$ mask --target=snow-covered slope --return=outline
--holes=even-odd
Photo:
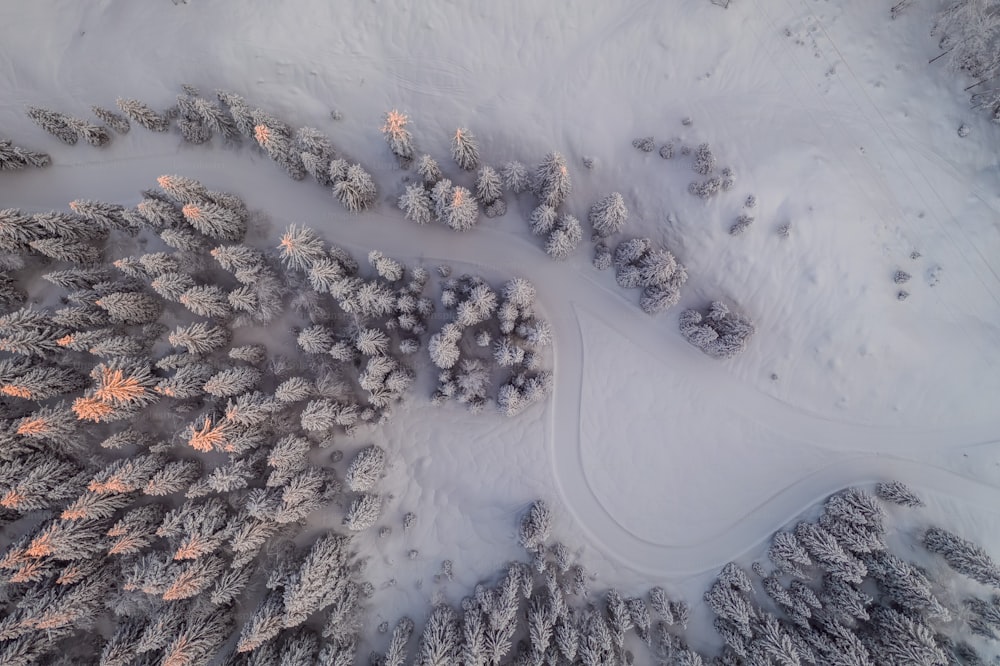
[[[960,520],[993,552],[1000,550],[992,507],[1000,497],[1000,469],[995,447],[1000,426],[1000,199],[996,185],[998,128],[966,108],[963,79],[926,62],[937,53],[927,33],[934,7],[914,6],[890,22],[887,1],[737,0],[725,11],[705,0],[658,2],[318,2],[107,1],[92,3],[6,3],[0,7],[0,30],[6,57],[0,73],[0,135],[53,155],[53,167],[0,177],[0,206],[44,210],[80,197],[131,203],[161,173],[182,173],[243,197],[252,209],[266,211],[275,231],[288,222],[306,222],[347,247],[436,264],[446,260],[497,276],[520,275],[533,281],[555,333],[556,391],[551,401],[510,422],[495,414],[468,416],[451,407],[433,413],[421,394],[378,437],[394,459],[387,479],[393,535],[371,543],[370,575],[379,589],[371,605],[389,621],[406,612],[422,613],[442,559],[455,560],[456,579],[445,592],[453,602],[517,552],[514,517],[536,496],[557,506],[558,536],[585,548],[585,559],[602,581],[640,592],[643,580],[669,580],[694,596],[721,562],[759,555],[761,541],[801,510],[845,485],[892,477],[941,496],[941,520]],[[511,201],[509,214],[465,235],[406,223],[394,206],[406,177],[379,136],[380,114],[396,106],[410,115],[419,150],[430,152],[454,174],[446,146],[456,126],[472,128],[489,165],[516,158],[533,165],[552,149],[568,156],[574,188],[567,207],[582,220],[600,195],[621,190],[632,213],[624,234],[647,236],[670,247],[691,273],[679,308],[652,319],[638,310],[638,293],[619,290],[611,274],[594,271],[586,245],[568,262],[552,263],[526,228],[530,196]],[[293,183],[255,149],[192,145],[136,127],[106,148],[61,145],[27,120],[24,105],[40,105],[83,116],[92,103],[110,107],[118,96],[139,98],[160,109],[170,105],[180,83],[233,90],[295,125],[316,125],[376,176],[381,201],[375,212],[349,216],[315,183]],[[719,297],[754,317],[758,332],[746,353],[734,361],[713,362],[677,334],[677,312]],[[706,141],[735,175],[735,188],[707,202],[688,193],[690,158],[637,152],[630,141],[648,135],[693,146]],[[727,233],[750,193],[758,198],[754,224],[740,237]],[[405,535],[399,520],[409,510],[419,519]],[[905,285],[893,284],[897,269],[913,274]],[[962,122],[972,129],[965,139],[955,133]]]

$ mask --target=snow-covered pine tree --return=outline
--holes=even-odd
[[[246,233],[246,223],[242,216],[228,208],[210,203],[188,203],[182,207],[182,213],[187,222],[199,232],[214,239],[229,241],[240,241]]]
[[[475,170],[479,164],[479,149],[476,137],[466,128],[459,127],[456,131],[452,138],[451,146],[452,156],[458,166],[463,169],[469,171]]]
[[[382,502],[380,496],[370,493],[360,493],[352,502],[344,518],[344,526],[351,531],[362,531],[374,525],[381,515],[381,508]]]
[[[253,366],[237,366],[215,373],[204,385],[204,392],[219,397],[232,397],[246,392],[258,386],[263,377],[262,372]]]
[[[876,493],[880,499],[897,504],[901,506],[912,507],[919,507],[924,506],[924,502],[907,486],[899,481],[889,481],[887,482],[881,482],[876,485]]]
[[[429,223],[432,217],[432,202],[429,194],[424,186],[415,184],[408,185],[403,195],[399,198],[398,203],[399,208],[403,211],[406,218],[421,225]]]
[[[476,200],[469,190],[460,186],[454,186],[450,191],[443,212],[442,221],[455,231],[467,231],[472,229],[478,222],[479,209]]]
[[[503,184],[500,176],[496,170],[489,166],[482,166],[477,173],[476,186],[476,195],[479,200],[484,206],[488,206],[498,200],[502,195]]]
[[[151,131],[164,132],[169,129],[169,122],[168,118],[153,111],[150,107],[138,100],[118,98],[116,103],[120,110],[131,120]]]
[[[595,234],[602,238],[605,238],[622,230],[628,218],[628,209],[621,194],[617,192],[613,192],[600,200],[591,207],[588,217]]]
[[[442,666],[453,662],[458,653],[460,636],[458,618],[454,611],[447,604],[438,604],[434,609],[428,619],[422,634],[418,648],[416,664],[420,666]]]
[[[437,161],[427,154],[423,154],[418,158],[416,168],[418,174],[421,178],[424,186],[429,188],[434,186],[442,177],[442,173]]]
[[[16,146],[9,140],[4,139],[0,141],[0,170],[18,170],[28,166],[39,167],[43,167],[47,166],[52,162],[49,154],[32,151]]]
[[[551,513],[546,503],[541,500],[536,500],[522,518],[519,530],[519,542],[526,550],[533,551],[543,548],[550,535],[551,529]]]
[[[515,160],[507,162],[502,170],[505,187],[515,194],[519,194],[529,188],[529,174],[527,169],[523,163]]]
[[[562,204],[571,191],[572,185],[565,159],[559,152],[550,152],[536,169],[534,184],[535,189],[541,203],[556,208]]]
[[[529,217],[529,222],[532,233],[536,235],[545,235],[551,233],[555,227],[558,218],[558,214],[555,208],[543,203],[533,209]]]
[[[97,106],[91,106],[92,113],[112,130],[120,134],[127,134],[130,128],[130,124],[127,118],[110,110]]]
[[[69,116],[61,113],[37,107],[29,107],[27,110],[27,115],[36,125],[65,143],[73,145],[78,141],[78,135],[75,129],[69,125]]]
[[[232,307],[229,303],[227,293],[216,285],[197,285],[190,288],[179,297],[179,302],[196,315],[218,319],[226,319],[232,315]]]
[[[84,120],[72,117],[66,117],[66,123],[77,135],[91,145],[96,147],[100,147],[110,143],[111,137],[106,127],[94,124]]]
[[[372,176],[358,164],[354,164],[347,168],[344,178],[335,182],[334,187],[334,195],[349,212],[356,213],[367,209],[374,205],[376,197],[376,187]]]
[[[392,152],[404,165],[408,165],[415,155],[413,143],[412,134],[407,128],[409,121],[408,117],[394,108],[385,114],[384,122],[381,131]]]
[[[582,240],[583,236],[582,228],[577,218],[569,214],[563,214],[556,222],[546,244],[545,251],[552,259],[563,260],[573,253]]]
[[[924,545],[929,551],[941,555],[953,570],[983,584],[1000,588],[1000,570],[986,551],[979,545],[941,528],[933,527],[925,531],[923,538]]]
[[[356,455],[349,466],[345,476],[345,481],[350,489],[355,492],[363,492],[371,490],[375,485],[380,477],[385,466],[386,458],[385,450],[375,445],[370,445],[359,451]]]

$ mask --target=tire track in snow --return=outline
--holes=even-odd
[[[271,165],[244,165],[236,171],[227,152],[202,154],[183,167],[175,161],[167,166],[159,154],[130,157],[125,178],[117,161],[89,164],[85,181],[119,194],[126,188],[139,192],[163,172],[183,168],[185,174],[212,184],[212,188],[246,193],[251,205],[274,211],[295,211],[279,222],[305,221],[328,234],[332,242],[363,248],[374,248],[400,259],[477,264],[529,279],[538,287],[542,312],[552,325],[555,345],[555,384],[550,412],[550,451],[555,483],[564,504],[596,547],[640,571],[660,576],[678,576],[709,570],[757,545],[802,510],[843,487],[880,478],[894,478],[980,504],[1000,504],[1000,489],[936,466],[906,457],[916,451],[953,450],[996,442],[1000,419],[980,424],[933,428],[867,425],[828,418],[791,405],[733,378],[725,364],[706,358],[677,335],[673,315],[649,318],[619,290],[598,281],[596,272],[549,260],[533,242],[486,226],[464,236],[441,226],[415,227],[394,211],[391,217],[377,209],[358,218],[345,213],[330,202],[329,193],[281,178]],[[717,527],[713,537],[691,544],[662,545],[632,534],[604,508],[587,479],[580,442],[582,371],[586,359],[579,313],[581,308],[607,324],[649,356],[704,390],[719,395],[720,420],[734,414],[793,441],[836,452],[845,458],[816,472],[790,482],[741,516]],[[52,173],[44,189],[11,192],[4,205],[28,208],[49,205],[60,178],[75,189],[81,184],[67,169]],[[706,496],[689,498],[694,505],[708,501],[714,488],[704,487]],[[266,206],[255,206],[253,194],[266,192]]]

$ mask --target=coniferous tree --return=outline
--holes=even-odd
[[[164,132],[169,129],[169,122],[168,118],[155,112],[148,106],[138,100],[118,98],[116,103],[120,110],[131,120],[151,131]]]
[[[198,231],[212,238],[223,240],[236,241],[241,240],[246,232],[246,224],[244,219],[237,213],[226,207],[210,203],[188,203],[182,207],[182,213],[187,221]]]
[[[215,285],[197,285],[190,288],[181,295],[179,302],[196,315],[221,319],[229,318],[232,314],[232,307],[229,302],[227,293]]]
[[[351,490],[357,492],[369,491],[374,487],[384,470],[386,459],[385,450],[375,445],[370,445],[363,449],[355,456],[350,465],[345,476],[345,481]]]
[[[536,235],[545,235],[551,233],[555,227],[558,218],[558,214],[555,208],[545,204],[541,204],[532,211],[529,217],[529,222],[532,233]]]
[[[455,231],[467,231],[471,229],[477,224],[479,211],[477,203],[471,192],[463,187],[457,186],[452,188],[444,208],[442,221]]]
[[[251,366],[238,366],[217,372],[204,385],[205,392],[219,397],[229,397],[241,394],[257,386],[260,382],[263,376],[260,370]]]
[[[502,195],[502,181],[500,176],[495,169],[489,166],[482,166],[477,173],[476,186],[476,194],[478,199],[482,202],[484,206],[488,206],[498,200]]]
[[[230,342],[230,333],[227,328],[202,322],[197,322],[191,325],[177,327],[170,334],[168,338],[169,343],[176,347],[182,347],[192,354],[205,355],[223,347]]]
[[[450,607],[444,604],[440,604],[435,607],[427,621],[418,646],[416,665],[425,666],[442,666],[453,662],[458,653],[459,645],[459,624],[457,615]]]
[[[82,119],[67,116],[66,121],[67,126],[77,133],[78,137],[83,139],[92,146],[100,147],[106,145],[111,141],[111,137],[106,127],[94,124]]]
[[[358,164],[354,164],[347,168],[344,178],[334,183],[334,195],[349,212],[357,213],[369,208],[375,203],[376,193],[376,187],[371,175]]]
[[[624,226],[628,218],[628,210],[620,193],[613,192],[600,200],[591,207],[588,218],[596,235],[605,238],[620,231]]]
[[[479,150],[478,143],[475,136],[466,128],[458,128],[452,138],[451,149],[453,158],[460,168],[469,171],[475,170],[479,164]]]
[[[148,295],[141,292],[114,292],[103,296],[95,301],[94,304],[107,312],[112,319],[123,324],[132,325],[148,324],[157,320],[162,310],[160,302]]]
[[[352,502],[344,518],[344,526],[351,531],[362,531],[369,528],[377,521],[381,514],[381,500],[379,496],[371,493],[360,493]]]
[[[399,198],[398,203],[399,208],[403,211],[406,218],[418,224],[423,225],[429,223],[432,217],[432,201],[428,192],[423,185],[412,184],[407,186],[406,190],[403,195]]]
[[[78,135],[75,129],[69,123],[70,117],[61,113],[37,107],[29,107],[27,110],[28,117],[38,126],[62,141],[73,146],[78,141]]]
[[[442,177],[442,173],[437,161],[433,159],[430,155],[424,154],[417,161],[417,165],[416,169],[418,174],[421,178],[425,187],[433,187]]]
[[[110,110],[96,106],[92,106],[91,110],[94,115],[111,129],[120,134],[126,134],[130,129],[130,124],[127,118]]]
[[[505,164],[503,168],[502,173],[505,185],[513,194],[518,194],[529,188],[529,176],[528,171],[524,164],[518,161],[510,161]]]
[[[557,220],[546,244],[545,250],[548,255],[555,259],[560,260],[567,258],[577,247],[582,240],[583,234],[579,221],[573,215],[565,214]]]
[[[404,164],[408,164],[414,157],[414,150],[412,136],[407,127],[409,121],[408,117],[397,110],[393,109],[385,114],[385,121],[382,127],[381,131],[393,154]]]
[[[910,507],[919,507],[924,506],[924,502],[907,486],[901,482],[897,481],[890,481],[888,482],[881,482],[876,485],[876,493],[880,499],[903,506]]]
[[[977,544],[941,528],[932,527],[923,534],[923,545],[929,550],[942,556],[952,569],[983,584],[1000,588],[1000,570],[983,548]]]
[[[556,151],[548,154],[541,164],[536,169],[534,185],[540,200],[543,204],[556,208],[563,203],[570,192],[572,187],[567,165],[563,156]]]
[[[83,265],[92,265],[100,262],[103,253],[101,248],[79,241],[69,240],[61,238],[41,238],[27,243],[32,249],[42,255],[56,260]]]
[[[280,257],[286,268],[302,271],[308,270],[316,261],[327,257],[324,241],[311,228],[298,226],[293,224],[288,227],[282,237],[278,248]]]
[[[0,170],[18,170],[28,166],[39,167],[43,167],[47,166],[51,163],[51,159],[48,154],[28,150],[14,145],[10,140],[0,139]]]

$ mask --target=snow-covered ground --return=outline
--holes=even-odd
[[[918,3],[890,22],[888,1],[735,0],[727,11],[704,0],[608,2],[425,2],[108,1],[1,4],[0,135],[53,155],[51,168],[0,177],[0,208],[58,209],[77,197],[131,203],[162,173],[181,173],[240,196],[268,216],[274,233],[291,221],[307,223],[353,251],[376,249],[399,259],[470,266],[487,275],[528,277],[554,330],[556,387],[552,400],[510,421],[493,414],[470,416],[452,406],[434,412],[421,393],[376,438],[393,456],[382,490],[393,494],[385,517],[393,534],[367,543],[374,620],[420,614],[438,591],[454,602],[517,553],[516,518],[532,499],[542,496],[557,508],[556,536],[581,549],[600,582],[635,593],[662,581],[694,598],[724,561],[757,558],[769,534],[828,494],[849,485],[894,477],[935,498],[928,514],[999,553],[1000,459],[1000,191],[997,187],[999,128],[967,108],[963,78],[927,61],[938,53],[927,32],[939,2]],[[479,137],[485,163],[537,162],[551,149],[568,156],[574,188],[567,207],[583,221],[591,203],[614,189],[623,193],[632,215],[624,233],[666,243],[691,273],[679,307],[655,318],[641,313],[637,297],[591,267],[587,244],[567,262],[551,262],[526,228],[531,196],[511,201],[508,215],[460,236],[441,226],[417,228],[394,208],[405,178],[378,133],[382,113],[395,106],[410,115],[419,150],[429,152],[454,173],[446,146],[456,126],[469,126]],[[249,147],[195,146],[136,127],[106,148],[64,146],[32,125],[23,112],[30,103],[84,117],[92,103],[111,107],[118,96],[139,98],[159,109],[171,105],[180,83],[235,91],[294,125],[316,125],[376,176],[381,202],[375,211],[351,217],[316,183],[290,181],[265,157]],[[754,318],[758,331],[747,352],[734,361],[715,362],[684,342],[677,331],[677,312],[722,298]],[[736,187],[706,203],[687,192],[691,158],[637,152],[630,141],[648,135],[693,146],[705,141],[736,174]],[[757,196],[756,221],[742,237],[727,233],[749,193]],[[454,582],[432,582],[444,558],[455,562]],[[411,510],[419,519],[404,533],[401,516]],[[913,275],[905,286],[892,283],[897,269]]]

